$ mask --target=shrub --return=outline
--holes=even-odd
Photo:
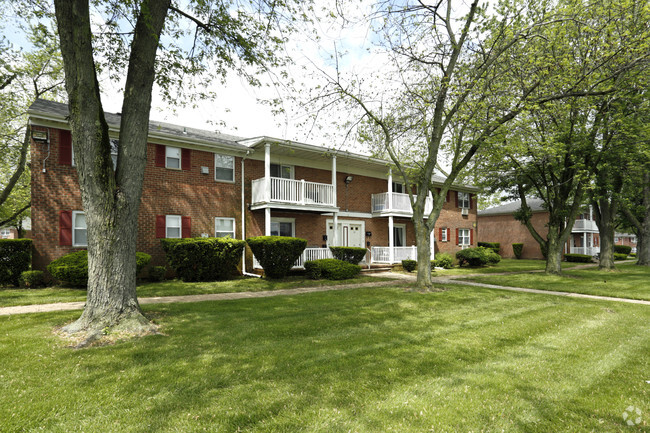
[[[592,261],[592,256],[588,255],[580,254],[565,254],[565,260],[568,262],[572,262],[591,263]]]
[[[440,267],[446,269],[451,269],[453,266],[453,257],[449,254],[443,253],[439,253],[435,255],[435,260],[432,261],[432,267]]]
[[[631,253],[632,248],[631,246],[623,245],[614,245],[614,253],[616,253],[628,255]]]
[[[62,282],[75,286],[86,286],[88,279],[88,257],[86,249],[78,252],[71,253],[63,256],[51,262],[47,267],[48,272],[56,279]],[[136,273],[139,273],[151,260],[151,255],[141,252],[136,252]]]
[[[152,266],[149,270],[148,274],[150,282],[151,281],[156,282],[163,281],[165,277],[166,271],[166,267],[162,266]]]
[[[496,253],[498,254],[500,250],[500,243],[496,242],[479,242],[476,244],[480,247],[483,247],[491,249]]]
[[[329,247],[334,257],[334,258],[348,262],[348,263],[357,264],[363,260],[367,252],[366,248],[356,247],[335,247],[331,246],[333,247]]]
[[[417,261],[415,260],[405,259],[407,260],[402,260],[402,266],[405,271],[410,272],[414,271],[416,269],[417,265]]]
[[[619,260],[626,260],[628,256],[627,254],[619,253],[614,253],[614,260],[618,261]]]
[[[33,270],[31,271],[26,271],[22,272],[20,276],[19,281],[21,287],[29,288],[33,288],[38,287],[43,285],[44,279],[44,272],[37,270]]]
[[[637,253],[631,253],[628,255],[635,258],[637,257]]]
[[[500,262],[500,256],[490,249],[483,247],[477,247],[473,248],[468,248],[457,252],[456,257],[461,267],[466,264],[471,267],[476,267]]]
[[[18,286],[20,277],[23,272],[29,270],[31,262],[32,239],[0,239],[0,285],[12,284]]]
[[[524,244],[522,243],[512,243],[513,253],[517,259],[521,259],[523,248]]]
[[[266,277],[277,279],[285,277],[294,265],[306,247],[307,241],[304,239],[290,237],[272,236],[261,236],[250,238],[246,240],[254,255],[264,270]]]
[[[324,278],[330,280],[340,280],[353,278],[358,275],[361,270],[359,265],[336,259],[318,259],[320,260],[309,261],[305,262],[304,266],[309,278],[314,279],[319,279]]]
[[[229,238],[185,238],[181,239],[160,239],[168,262],[178,277],[186,282],[223,280],[229,278],[236,271],[236,267],[240,260],[245,245],[245,241]]]

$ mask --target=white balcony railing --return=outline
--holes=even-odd
[[[600,248],[598,247],[573,247],[573,245],[570,249],[570,253],[573,254],[580,254],[594,256],[600,252]]]
[[[311,182],[303,180],[298,180],[279,178],[260,178],[252,181],[252,203],[275,202],[280,203],[319,205],[336,207],[333,185]]]
[[[581,219],[577,219],[574,223],[572,230],[573,231],[594,231],[594,232],[598,231],[598,229],[595,221],[591,220]]]
[[[398,263],[404,260],[410,259],[411,260],[417,260],[417,246],[410,246],[408,247],[393,247],[393,263]],[[391,263],[390,258],[390,247],[374,246],[376,247],[371,247],[371,263]]]
[[[397,212],[412,215],[412,208],[408,194],[398,193],[382,193],[378,194],[373,194],[371,198],[372,202],[372,213],[384,213]],[[425,204],[425,215],[429,214],[433,206],[433,202],[431,197],[427,197]]]

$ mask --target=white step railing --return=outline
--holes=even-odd
[[[295,204],[312,204],[328,206],[336,206],[334,198],[334,190],[333,185],[311,182],[303,180],[297,180],[272,177],[268,183],[266,178],[257,179],[252,181],[252,204],[267,202],[277,202]]]
[[[379,194],[373,194],[371,197],[372,206],[371,210],[373,213],[382,212],[400,212],[410,214],[412,214],[412,208],[408,194],[398,193],[381,193]],[[425,204],[425,216],[430,213],[433,206],[433,201],[431,197],[427,197]],[[392,194],[392,207],[389,199]],[[417,200],[417,195],[413,197]]]
[[[393,247],[393,263],[398,263],[404,260],[410,259],[411,260],[417,260],[417,246],[409,246],[407,247]],[[374,246],[376,247],[371,247],[371,263],[390,263],[390,247]]]
[[[329,258],[333,258],[332,254],[329,248],[306,248],[298,259],[294,264],[293,268],[303,268],[306,261],[316,260],[321,259]],[[253,267],[257,269],[263,269],[257,260],[253,255]]]
[[[570,249],[570,253],[573,254],[580,254],[594,256],[600,253],[600,248],[598,247],[573,247],[573,245]]]

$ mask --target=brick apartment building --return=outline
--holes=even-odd
[[[629,246],[632,248],[631,252],[636,254],[637,250],[637,237],[635,234],[623,233],[616,232],[614,236],[614,245],[622,245]]]
[[[403,185],[392,177],[388,162],[353,153],[267,137],[245,138],[151,121],[147,149],[147,159],[138,225],[137,250],[152,254],[152,265],[164,264],[164,256],[159,239],[167,237],[229,236],[242,239],[260,235],[294,236],[307,239],[308,247],[300,261],[330,256],[328,246],[337,245],[365,247],[370,251],[366,259],[373,263],[396,263],[405,258],[415,258],[415,238],[410,204]],[[34,269],[44,269],[49,262],[63,255],[86,247],[86,228],[71,142],[67,105],[38,99],[29,109],[32,132],[31,162],[32,172],[32,235],[34,247],[33,263]],[[434,251],[453,253],[462,248],[476,244],[476,187],[457,185],[449,192],[435,231]],[[116,156],[120,114],[105,113]],[[246,270],[254,265],[250,250],[247,255]]]
[[[477,215],[479,227],[478,242],[499,242],[501,245],[500,256],[513,259],[514,255],[511,245],[515,243],[523,243],[522,258],[531,259],[542,259],[543,255],[538,243],[532,236],[526,226],[514,219],[514,213],[520,209],[521,201],[517,201],[481,211]],[[574,223],[571,234],[563,252],[580,254],[595,255],[600,252],[599,237],[599,232],[590,207],[579,215]],[[532,212],[531,222],[536,231],[544,237],[547,231],[546,225],[549,219],[549,212],[543,208],[541,199],[528,199],[527,203]]]

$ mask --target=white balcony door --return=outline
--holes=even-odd
[[[357,221],[350,221],[338,220],[338,237],[340,245],[338,246],[361,247],[361,248],[365,247],[364,243],[365,233],[365,223]],[[327,225],[328,246],[333,246],[334,232],[333,221],[328,219]]]
[[[393,231],[394,235],[393,240],[394,238],[394,246],[397,247],[402,247],[406,246],[406,228],[404,224],[394,224]]]

